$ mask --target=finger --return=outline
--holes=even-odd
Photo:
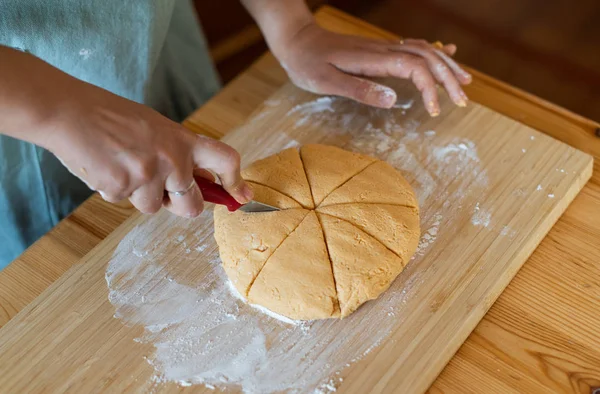
[[[443,52],[450,56],[454,56],[457,50],[457,46],[453,44],[446,44],[448,45],[444,45],[441,49]]]
[[[403,45],[394,47],[394,51],[404,51],[408,48],[414,47],[421,48],[422,51],[429,53],[433,52],[451,69],[459,83],[463,85],[470,83],[472,79],[471,75],[462,68],[447,52],[456,51],[456,46],[451,44],[441,49],[436,49],[422,40],[409,40]]]
[[[130,202],[140,211],[148,214],[155,213],[162,207],[164,196],[164,185],[161,181],[157,180],[146,184],[135,190],[129,198]]]
[[[166,201],[164,201],[164,206],[176,215],[184,217],[196,217],[202,212],[203,206],[203,199],[199,189],[193,178],[193,167],[192,163],[186,164],[180,163],[175,166],[175,170],[169,174],[165,182],[164,188],[167,192]],[[183,193],[179,196],[176,192]]]
[[[426,62],[423,58],[407,53],[402,53],[396,52],[392,54],[381,55],[379,59],[372,57],[383,70],[378,70],[379,76],[390,76],[399,78],[410,79],[421,93],[426,109],[431,116],[439,116],[440,110],[435,79],[430,70]]]
[[[102,190],[98,190],[99,193],[104,200],[110,203],[115,203],[115,204],[121,201],[125,197],[120,197],[119,195],[108,192],[106,192]]]
[[[98,181],[96,188],[104,200],[113,203],[117,203],[129,197],[135,189],[134,184],[126,171],[110,170],[110,169],[103,174],[102,179]]]
[[[458,47],[454,44],[444,44],[439,41],[434,42],[430,44],[430,45],[436,49],[439,49],[446,53],[447,55],[452,56],[456,53]],[[396,50],[397,46],[402,44],[409,43],[421,43],[429,44],[428,42],[424,40],[407,39],[405,40],[390,40],[389,43],[392,44],[392,50]]]
[[[205,169],[195,168],[194,169],[193,173],[196,178],[196,176],[201,177],[210,180],[210,181],[215,182],[215,176],[209,171]]]
[[[472,79],[471,75],[467,72],[451,57],[457,50],[456,46],[452,44],[447,45],[442,48],[438,48],[424,40],[420,39],[404,39],[404,45],[410,45],[420,47],[424,49],[431,49],[442,58],[454,73],[461,84],[466,84],[470,83]],[[403,45],[398,46],[394,46],[394,50],[402,50]]]
[[[222,185],[238,202],[243,203],[250,201],[253,197],[253,192],[242,178],[240,171],[240,156],[238,152],[229,146],[219,141],[203,136],[197,136],[197,142],[193,151],[193,158],[197,167],[209,170],[215,173],[220,180]]]
[[[472,78],[471,74],[466,71],[453,59],[444,51],[436,50],[435,52],[443,59],[444,59],[446,63],[452,70],[457,77],[459,82],[464,85],[468,84],[472,82]]]
[[[402,46],[402,51],[421,57],[427,62],[428,67],[432,74],[439,83],[444,86],[450,97],[455,104],[462,107],[466,106],[467,98],[458,81],[454,73],[440,56],[429,48],[407,44]],[[441,52],[439,49],[437,52]]]
[[[407,44],[414,45],[430,46],[434,47],[436,43],[432,44],[427,41],[423,39],[406,38],[408,39],[404,39],[402,44],[405,45]],[[441,44],[438,40],[437,43],[439,43]]]
[[[433,116],[439,115],[440,110],[436,87],[436,82],[425,60],[421,57],[406,53],[388,51],[384,53],[373,53],[351,60],[349,55],[338,57],[338,61],[335,65],[338,69],[333,68],[337,73],[330,72],[324,75],[320,84],[326,90],[324,93],[341,95],[347,97],[376,106],[386,108],[392,107],[396,100],[396,94],[391,89],[375,83],[342,73],[340,70],[353,74],[380,77],[385,77],[389,76],[412,80],[421,93],[428,112]],[[384,102],[378,104],[378,99]]]
[[[204,200],[201,192],[197,184],[193,182],[192,186],[182,195],[167,192],[167,195],[163,201],[163,205],[166,209],[179,216],[187,218],[192,218],[200,215],[204,208]]]
[[[394,90],[386,86],[364,79],[347,74],[331,66],[331,68],[324,76],[321,88],[324,94],[329,94],[346,97],[371,106],[382,108],[391,108],[396,102],[397,96]]]
[[[410,78],[421,93],[424,104],[426,109],[431,116],[435,117],[439,115],[440,109],[435,80],[428,68],[424,60],[419,60],[417,65],[413,66]]]

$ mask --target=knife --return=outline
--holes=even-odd
[[[193,176],[200,189],[205,201],[221,205],[225,205],[231,213],[239,209],[245,212],[267,212],[280,210],[279,208],[253,200],[245,204],[242,204],[237,201],[220,185],[205,178],[198,176]]]

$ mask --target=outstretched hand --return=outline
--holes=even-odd
[[[285,43],[283,43],[275,53],[294,84],[301,88],[314,93],[344,96],[375,107],[390,108],[396,103],[396,93],[390,88],[360,77],[395,77],[411,80],[420,91],[427,111],[433,116],[438,116],[440,108],[436,84],[443,86],[454,103],[459,106],[465,106],[468,99],[461,86],[471,82],[471,75],[452,59],[457,47],[453,45],[434,45],[423,40],[407,39],[400,41],[386,41],[339,34],[328,31],[312,22],[303,27]]]

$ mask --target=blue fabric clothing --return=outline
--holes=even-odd
[[[134,101],[149,105],[174,120],[180,121],[214,94],[220,86],[194,11],[189,0],[0,0],[0,44],[29,52],[71,75]],[[65,168],[53,154],[37,146],[5,136],[0,135],[0,270],[32,243],[43,235],[90,195],[91,191]]]

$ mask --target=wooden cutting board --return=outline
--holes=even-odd
[[[218,261],[210,209],[196,220],[184,220],[163,212],[153,216],[134,215],[0,330],[0,386],[4,392],[166,392],[223,390],[325,392],[421,392],[426,390],[592,174],[592,157],[472,102],[467,108],[454,108],[445,97],[442,101],[442,116],[429,119],[412,86],[386,80],[399,92],[399,105],[391,110],[371,109],[341,98],[319,97],[301,91],[288,84],[266,101],[243,126],[223,139],[240,151],[246,164],[287,147],[316,142],[335,145],[379,157],[400,169],[416,190],[421,206],[423,235],[416,256],[381,299],[368,303],[347,319],[294,325],[276,320],[240,302],[231,294]]]

